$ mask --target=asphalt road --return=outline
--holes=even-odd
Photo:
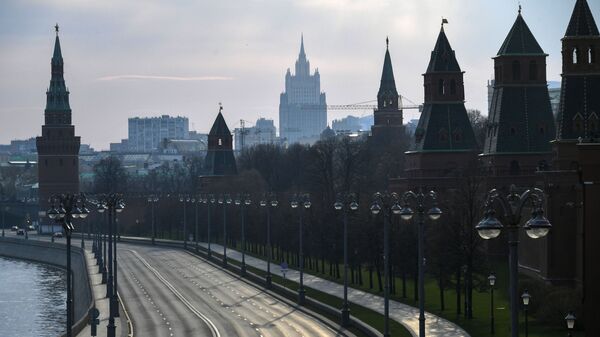
[[[222,337],[246,336],[267,337],[281,337],[353,336],[350,332],[336,330],[338,326],[297,309],[290,303],[282,300],[199,258],[179,249],[156,246],[148,246],[119,243],[119,272],[118,277],[119,291],[133,322],[135,336],[162,337],[179,336],[188,337],[195,336]],[[43,239],[34,235],[31,239]],[[73,244],[79,244],[78,240],[74,239]],[[63,238],[56,242],[64,242]]]

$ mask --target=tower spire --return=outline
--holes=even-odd
[[[306,58],[306,56],[304,48],[303,37],[303,32],[301,35],[301,45],[300,49],[299,58],[305,60]]]

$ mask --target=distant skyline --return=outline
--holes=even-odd
[[[279,94],[284,90],[285,71],[294,66],[300,48],[300,34],[304,34],[305,50],[312,67],[318,68],[321,75],[321,87],[328,97],[328,104],[348,104],[376,99],[385,50],[385,37],[389,36],[392,61],[399,93],[419,104],[423,99],[423,77],[443,17],[450,21],[445,29],[465,76],[466,106],[487,113],[487,80],[492,79],[493,63],[491,57],[495,56],[517,15],[518,0],[471,1],[409,0],[404,1],[326,0],[287,0],[207,1],[109,0],[92,2],[73,0],[4,0],[0,6],[0,68],[0,143],[40,135],[45,105],[45,92],[50,80],[50,62],[54,39],[54,24],[58,22],[65,65],[65,79],[71,93],[70,100],[77,136],[97,149],[108,149],[108,144],[127,137],[127,118],[138,116],[179,115],[189,117],[191,129],[207,133],[217,114],[219,101],[223,103],[225,118],[231,130],[239,126],[240,118],[254,123],[260,116],[278,121]],[[521,0],[524,18],[548,57],[548,80],[560,81],[561,66],[560,41],[565,32],[575,1]],[[328,111],[329,121],[351,114],[359,116],[373,111]],[[600,20],[600,2],[588,1],[596,20]],[[405,121],[418,117],[417,113],[405,112]]]

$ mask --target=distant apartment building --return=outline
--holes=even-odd
[[[159,117],[141,118],[139,117],[129,118],[128,123],[128,136],[126,148],[128,152],[147,153],[159,150],[163,141],[174,139],[188,139],[189,135],[189,120],[185,117],[172,117],[167,115],[163,115]]]
[[[295,73],[293,76],[288,68],[285,78],[285,92],[280,94],[279,117],[279,131],[281,139],[288,144],[299,143],[312,143],[319,139],[321,133],[327,126],[327,116],[326,97],[325,93],[321,92],[320,83],[320,75],[317,68],[312,76],[310,73],[310,64],[306,57],[302,38],[300,51],[298,59],[295,65]]]
[[[260,144],[273,144],[277,142],[276,132],[276,128],[272,119],[259,118],[256,122],[255,126],[251,127],[239,128],[234,128],[235,150],[238,151]]]
[[[332,128],[335,132],[339,133],[356,132],[362,130],[361,122],[359,117],[349,115],[341,119],[336,119],[332,121]]]

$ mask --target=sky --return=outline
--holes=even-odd
[[[238,127],[242,118],[250,126],[260,117],[272,118],[278,126],[279,94],[284,90],[284,76],[287,68],[293,68],[299,52],[300,36],[304,34],[305,49],[312,68],[319,68],[322,91],[327,92],[327,104],[346,104],[375,100],[379,84],[387,35],[398,92],[418,104],[423,100],[422,78],[439,32],[442,16],[448,20],[445,30],[465,76],[466,106],[487,113],[487,81],[493,77],[493,59],[517,17],[518,0],[168,0],[108,0],[96,1],[68,0],[1,0],[0,8],[0,145],[14,139],[25,139],[41,133],[54,39],[54,24],[59,23],[66,83],[71,93],[70,100],[77,135],[97,150],[108,149],[110,143],[127,137],[127,118],[137,116],[181,115],[190,118],[190,128],[202,132],[209,131],[222,101],[224,115],[230,129]],[[561,80],[560,40],[564,35],[575,0],[521,0],[524,18],[548,57],[548,80]],[[361,116],[371,111],[336,111],[328,113],[329,121],[351,114]],[[588,0],[594,15],[600,21],[600,0]],[[405,120],[418,117],[418,113],[405,112]]]

